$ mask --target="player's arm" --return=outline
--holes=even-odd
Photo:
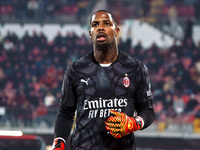
[[[69,67],[65,74],[63,81],[63,83],[61,93],[60,107],[58,115],[56,119],[54,131],[54,141],[52,146],[52,150],[64,150],[66,143],[67,139],[69,136],[73,123],[76,107],[75,93],[74,91],[72,82],[73,80]]]
[[[139,72],[139,77],[140,77],[138,81],[139,84],[136,96],[135,107],[138,116],[141,117],[144,122],[144,125],[142,129],[144,129],[151,125],[153,123],[155,116],[153,105],[153,96],[151,90],[150,76],[149,75],[148,68],[144,65],[142,65],[142,68],[140,74]]]
[[[64,150],[66,143],[67,139],[69,136],[73,123],[74,113],[74,109],[68,110],[60,110],[60,111],[57,117],[54,130],[54,140],[52,148],[54,150]]]
[[[131,117],[122,112],[118,112],[111,110],[111,113],[115,115],[110,117],[105,121],[106,128],[114,138],[120,138],[135,131],[146,128],[147,127],[153,122],[154,118],[153,99],[151,92],[150,83],[150,79],[149,77],[147,68],[143,65],[142,68],[138,74],[138,85],[136,94],[135,107],[137,112],[137,116]]]

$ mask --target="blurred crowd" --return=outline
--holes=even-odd
[[[81,20],[85,18],[88,14],[92,13],[92,9],[94,8],[98,1],[82,0],[7,0],[5,1],[0,1],[0,19],[5,22],[24,22],[22,21],[47,22],[57,21],[64,22],[71,22],[75,21],[76,23],[81,22]],[[190,17],[194,17],[200,23],[200,0],[139,0],[141,1],[135,0],[128,0],[124,1],[120,0],[106,0],[107,8],[116,15],[119,21],[125,19],[135,18],[150,17],[155,17],[157,14],[157,22],[168,16],[168,12],[171,7],[176,7],[178,15],[183,18]],[[153,9],[151,8],[156,7]],[[66,19],[69,18],[69,20]]]
[[[5,106],[9,110],[17,110],[17,113],[13,113],[15,124],[17,122],[24,121],[28,125],[30,121],[46,116],[50,108],[54,108],[57,110],[59,103],[61,86],[65,68],[74,61],[92,50],[92,45],[90,39],[88,39],[86,35],[78,36],[72,32],[67,32],[65,36],[62,36],[60,31],[53,41],[48,41],[46,36],[42,33],[38,33],[34,30],[32,36],[27,31],[21,39],[14,33],[8,32],[6,36],[0,38],[0,107]],[[200,42],[196,46],[191,38],[185,38],[185,41],[174,41],[174,46],[165,49],[159,48],[154,42],[151,47],[144,49],[141,42],[134,46],[131,46],[131,39],[127,39],[126,41],[119,40],[119,49],[124,51],[137,58],[146,64],[150,72],[152,83],[152,90],[154,97],[154,104],[157,121],[167,121],[171,119],[187,123],[192,122],[196,117],[200,117]]]
[[[37,21],[41,22],[46,21],[54,21],[60,19],[67,19],[65,18],[60,18],[66,15],[70,15],[72,20],[73,16],[77,18],[80,14],[84,15],[87,5],[88,7],[89,0],[38,0],[7,0],[5,1],[0,1],[0,18],[2,18],[2,20],[6,19],[6,21],[11,20],[19,22],[24,21]]]
[[[53,107],[57,107],[58,103],[59,103],[60,93],[64,72],[67,66],[77,59],[84,55],[86,52],[91,50],[91,45],[84,35],[82,37],[78,37],[73,33],[69,33],[64,37],[61,36],[60,31],[55,38],[53,42],[48,42],[46,36],[42,33],[39,34],[33,31],[33,36],[30,36],[28,32],[20,39],[13,33],[8,32],[7,36],[1,39],[0,46],[0,106],[6,106],[7,110],[15,109],[18,113],[12,115],[17,115],[15,121],[26,120],[26,122],[30,121],[36,117],[46,115],[47,111],[47,108]]]

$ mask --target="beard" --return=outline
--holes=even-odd
[[[96,49],[103,52],[107,52],[111,47],[112,44],[108,43],[97,43],[96,45]]]

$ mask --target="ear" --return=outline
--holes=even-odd
[[[91,40],[91,31],[89,29],[89,36]]]
[[[117,27],[115,28],[116,34],[116,36],[118,36],[120,31],[121,30]]]

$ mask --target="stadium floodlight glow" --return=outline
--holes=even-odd
[[[4,130],[0,130],[0,136],[22,136],[23,134],[23,132],[22,131],[18,131]]]

